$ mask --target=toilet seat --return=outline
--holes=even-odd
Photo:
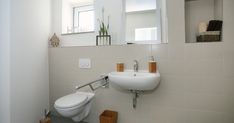
[[[81,105],[85,104],[87,102],[88,98],[88,96],[80,93],[73,93],[75,94],[71,94],[63,97],[59,99],[55,102],[55,106],[56,108],[65,109],[69,108],[78,107]]]

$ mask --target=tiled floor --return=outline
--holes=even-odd
[[[51,117],[52,123],[76,123],[70,119],[65,118],[56,116],[53,116]],[[84,122],[78,122],[81,123],[86,123]]]

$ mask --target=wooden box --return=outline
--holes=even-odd
[[[100,115],[99,119],[100,117],[100,123],[117,123],[118,116],[118,112],[114,111],[106,110]]]
[[[47,119],[40,120],[40,123],[52,123],[50,118],[45,118]]]

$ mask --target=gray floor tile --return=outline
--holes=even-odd
[[[55,116],[51,116],[52,123],[76,123],[70,119],[62,117]],[[81,123],[86,123],[84,122],[78,122]]]

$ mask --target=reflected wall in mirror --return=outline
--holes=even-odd
[[[125,2],[125,39],[127,44],[156,44],[163,43],[162,37],[162,33],[166,33],[164,29],[165,29],[165,24],[161,21],[167,21],[165,12],[166,10],[166,5],[165,0],[143,0],[145,1],[139,0],[124,0]],[[166,43],[166,42],[167,41],[163,42]]]
[[[221,42],[222,40],[222,34],[223,14],[223,0],[185,0],[185,17],[186,39],[186,43],[208,42]]]

